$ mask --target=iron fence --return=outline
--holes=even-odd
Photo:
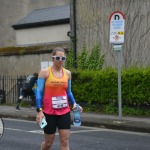
[[[4,103],[11,104],[16,103],[17,100],[20,94],[20,90],[22,87],[24,79],[25,81],[26,76],[19,76],[15,77],[9,76],[0,76],[0,104]]]

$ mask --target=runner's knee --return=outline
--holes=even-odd
[[[61,138],[60,141],[61,146],[64,147],[68,147],[69,143],[69,138]]]

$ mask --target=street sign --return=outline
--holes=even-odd
[[[113,12],[110,17],[109,19],[110,27],[110,43],[119,44],[124,43],[124,31],[125,21],[125,17],[123,13],[118,11],[114,12]]]
[[[125,17],[123,13],[119,11],[117,11],[112,13],[109,19],[110,29],[110,43],[113,43],[113,47],[114,51],[117,51],[118,57],[118,104],[119,116],[119,120],[123,119],[122,118],[122,107],[121,90],[121,69],[120,58],[122,46],[122,43],[124,43],[124,31],[125,21]]]

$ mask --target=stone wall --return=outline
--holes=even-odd
[[[117,53],[113,51],[112,44],[109,43],[109,25],[108,21],[111,14],[115,11],[120,11],[124,13],[126,18],[125,21],[125,41],[123,45],[123,48],[121,52],[121,62],[123,67],[128,67],[136,65],[139,66],[149,66],[150,64],[150,7],[150,0],[91,0],[76,0],[76,11],[77,33],[77,51],[81,51],[82,47],[86,45],[86,48],[90,51],[96,44],[100,44],[102,53],[105,55],[105,62],[104,67],[108,66],[117,67]]]
[[[50,61],[51,59],[50,54],[31,54],[33,55],[29,54],[31,55],[18,55],[6,56],[0,57],[1,60],[0,61],[1,74],[6,76],[9,75],[15,76],[20,75],[24,75],[31,74],[35,72],[39,72],[40,68],[40,63],[43,61]]]
[[[109,43],[109,25],[108,21],[110,16],[112,12],[116,11],[120,11],[124,13],[126,18],[125,23],[125,43],[123,44],[123,48],[121,52],[121,62],[123,67],[129,67],[133,65],[144,66],[149,66],[150,64],[150,12],[150,0],[76,0],[77,37],[77,51],[81,51],[82,47],[86,45],[86,48],[90,51],[95,44],[100,44],[102,53],[105,55],[105,60],[104,67],[108,66],[117,67],[117,53],[113,51],[112,44]],[[15,32],[11,26],[12,25],[25,16],[30,12],[36,9],[44,8],[59,5],[68,4],[72,1],[68,0],[42,0],[44,1],[38,0],[6,0],[4,1],[0,0],[1,13],[0,18],[1,22],[0,27],[0,47],[14,46],[16,45]],[[0,64],[1,66],[5,66],[6,60],[11,61],[5,58],[3,61],[3,64]],[[11,57],[8,58],[12,59]]]
[[[71,47],[71,45],[70,40],[69,42],[59,43],[49,45],[45,46],[45,44],[43,49],[42,47],[40,51],[29,52],[27,51],[24,53],[4,53],[0,55],[0,66],[1,70],[0,72],[0,76],[14,76],[12,77],[27,75],[31,74],[35,72],[39,73],[39,72],[41,69],[41,62],[48,62],[52,61],[51,57],[51,53],[54,48],[57,47],[63,47],[66,51],[70,49]],[[44,48],[47,47],[47,49]]]

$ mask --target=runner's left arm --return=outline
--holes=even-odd
[[[75,104],[76,102],[76,100],[75,100],[71,90],[71,80],[72,79],[68,80],[68,85],[67,94],[68,98],[71,103],[71,104]]]

